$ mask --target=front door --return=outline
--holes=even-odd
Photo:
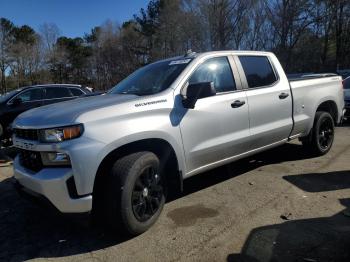
[[[30,88],[32,89],[22,91],[8,102],[8,112],[6,122],[10,124],[21,113],[33,108],[40,107],[42,104],[42,96],[43,96],[41,88]]]
[[[188,173],[195,173],[209,165],[214,164],[245,151],[245,147],[249,140],[249,126],[248,105],[245,91],[240,90],[241,85],[238,75],[233,75],[234,62],[225,56],[208,59],[199,65],[188,79],[188,83],[213,82],[217,92],[216,96],[199,99],[196,103],[194,109],[185,110],[180,122],[180,126],[186,158],[187,169]]]

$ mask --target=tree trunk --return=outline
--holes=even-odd
[[[5,69],[3,66],[1,69],[1,91],[3,94],[7,92],[6,83]]]
[[[336,33],[336,70],[339,70],[339,68],[342,64],[342,43],[343,15],[344,4],[342,0],[338,0],[337,3],[337,14]]]

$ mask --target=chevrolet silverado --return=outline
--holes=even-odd
[[[169,189],[182,189],[183,180],[197,174],[283,144],[293,139],[299,139],[307,151],[317,156],[324,155],[330,150],[334,139],[334,126],[342,120],[344,104],[342,82],[340,77],[332,74],[314,75],[292,79],[288,79],[280,63],[274,54],[268,52],[246,51],[217,51],[198,54],[193,53],[152,63],[139,69],[118,84],[104,95],[82,98],[38,108],[22,113],[13,122],[14,144],[20,151],[14,162],[14,175],[17,189],[24,194],[46,200],[62,213],[91,213],[103,219],[104,223],[134,235],[142,233],[154,224],[161,213]]]

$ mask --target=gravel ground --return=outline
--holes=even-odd
[[[83,219],[61,217],[50,213],[20,198],[12,188],[12,171],[10,167],[0,168],[0,261],[43,260],[76,261],[262,261],[350,261],[350,218],[347,213],[350,208],[350,127],[339,127],[336,131],[336,140],[331,152],[325,156],[317,158],[310,158],[304,153],[300,144],[294,142],[258,155],[214,170],[186,180],[184,186],[185,192],[179,197],[167,203],[159,220],[149,231],[140,236],[127,240],[115,234],[87,226]]]

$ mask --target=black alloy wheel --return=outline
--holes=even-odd
[[[132,194],[132,206],[133,212],[137,220],[141,222],[147,221],[150,218],[157,212],[160,207],[163,195],[163,185],[162,187],[160,176],[157,172],[152,166],[147,166],[149,167],[144,168],[142,172],[136,180],[135,183]]]
[[[319,130],[318,141],[320,146],[322,150],[326,150],[329,148],[333,141],[334,137],[334,131],[332,119],[328,118],[323,118],[321,124],[320,122]]]

